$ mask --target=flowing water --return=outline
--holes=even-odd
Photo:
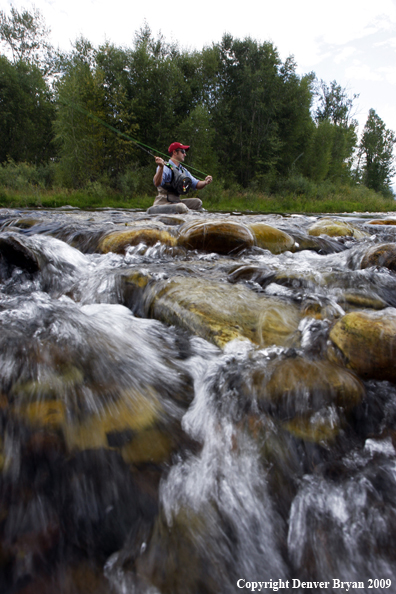
[[[225,594],[248,591],[315,592],[396,592],[396,385],[392,381],[347,374],[356,398],[351,406],[328,397],[327,356],[330,328],[347,312],[362,308],[377,311],[396,307],[396,274],[382,266],[359,267],[363,255],[372,244],[396,242],[396,226],[368,225],[374,215],[339,216],[364,232],[361,238],[320,236],[306,250],[307,230],[318,217],[232,214],[227,218],[244,222],[261,221],[285,231],[295,239],[298,248],[277,255],[256,246],[226,255],[158,243],[130,246],[122,255],[97,249],[103,234],[155,219],[140,211],[106,210],[91,212],[62,210],[0,211],[0,592],[30,594]],[[200,286],[222,312],[227,326],[234,315],[236,326],[251,307],[249,298],[275,300],[291,309],[280,320],[286,325],[303,311],[290,340],[261,343],[241,337],[222,344],[193,329],[190,322],[176,323],[180,302],[173,308],[173,318],[166,324],[157,303],[170,281],[192,301],[201,299]],[[308,360],[312,374],[324,377],[324,387],[313,391],[303,387],[292,394],[287,386],[287,369],[278,365]],[[277,401],[263,400],[260,389],[270,375]],[[151,279],[149,290],[131,289],[126,278]],[[307,417],[316,429],[312,434],[291,424]],[[195,214],[201,220],[226,219],[227,215]],[[172,231],[179,221],[162,220]],[[265,315],[254,323],[266,325]]]

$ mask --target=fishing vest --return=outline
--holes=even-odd
[[[177,196],[185,196],[188,192],[192,184],[192,179],[186,173],[182,166],[182,170],[176,167],[169,163],[165,164],[165,166],[171,169],[172,175],[171,182],[163,185],[164,189],[173,194]]]

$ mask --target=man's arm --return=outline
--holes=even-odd
[[[206,185],[210,184],[213,180],[212,176],[207,176],[204,181],[199,181],[196,187],[197,189],[201,189],[205,187]]]
[[[155,186],[158,187],[161,185],[163,176],[163,172],[165,164],[164,160],[160,157],[155,157],[155,161],[158,166],[157,170],[154,176],[153,181]]]

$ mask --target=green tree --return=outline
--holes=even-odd
[[[378,116],[374,109],[370,109],[367,121],[366,122],[359,147],[359,169],[362,181],[367,187],[386,194],[391,193],[390,182],[396,172],[393,150],[396,142],[396,137],[394,132],[386,128],[385,124],[382,119]]]
[[[54,107],[50,93],[41,71],[34,65],[20,61],[13,64],[4,56],[0,56],[0,162],[5,162],[8,158],[17,161],[26,161],[36,165],[45,162],[50,158],[54,156],[55,148],[52,142],[53,138],[52,123],[54,116]]]
[[[105,178],[109,181],[116,176],[130,159],[134,149],[133,144],[121,134],[134,137],[136,130],[127,102],[124,89],[113,81],[106,79],[106,74],[97,63],[97,51],[83,38],[76,42],[73,51],[63,66],[65,73],[56,85],[57,95],[57,116],[54,124],[60,159],[59,168],[62,182],[68,186],[76,187]],[[102,53],[111,53],[112,49],[109,45]],[[114,131],[119,130],[120,134]]]
[[[271,43],[260,44],[249,38],[242,40],[235,39],[230,35],[225,35],[219,45],[220,61],[220,70],[215,105],[213,109],[213,117],[216,133],[215,141],[223,172],[244,186],[248,185],[256,175],[267,174],[276,168],[283,144],[278,132],[277,109],[279,105],[280,88],[278,72],[280,61],[277,53]]]
[[[21,61],[28,62],[37,66],[47,73],[49,69],[50,56],[52,48],[48,40],[50,30],[46,27],[44,19],[40,11],[34,9],[32,13],[26,10],[19,11],[12,6],[9,17],[4,11],[0,11],[0,39],[3,45],[10,49],[14,63]]]
[[[357,122],[353,117],[354,101],[360,96],[356,94],[349,96],[346,90],[333,81],[328,85],[322,80],[316,83],[317,106],[314,115],[318,128],[317,132],[314,137],[320,135],[324,143],[323,131],[327,130],[326,146],[331,147],[330,152],[327,171],[325,177],[320,176],[321,179],[329,179],[334,182],[345,183],[352,180],[351,172],[354,154],[357,143]],[[327,121],[330,125],[319,130],[320,125]],[[318,141],[314,139],[314,146]]]
[[[218,172],[218,165],[217,154],[213,147],[214,141],[214,132],[208,108],[203,104],[198,104],[175,130],[175,138],[181,138],[183,143],[185,143],[191,147],[189,151],[187,168],[190,164],[201,172],[212,175],[216,177]],[[197,178],[203,178],[198,172],[192,171]]]

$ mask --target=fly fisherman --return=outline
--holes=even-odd
[[[169,147],[168,150],[170,158],[167,164],[161,157],[155,157],[157,168],[153,181],[158,190],[158,194],[152,206],[178,204],[181,212],[186,212],[185,206],[192,210],[199,210],[202,205],[202,201],[197,198],[184,198],[187,194],[190,188],[200,190],[212,182],[212,176],[208,176],[202,181],[195,179],[183,166],[183,164],[186,154],[190,147],[174,141]]]

